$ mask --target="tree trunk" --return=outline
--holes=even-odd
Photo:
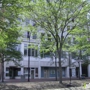
[[[60,49],[58,51],[59,65],[59,76],[60,74],[59,79],[59,83],[63,84],[62,83],[62,68],[61,63],[61,59],[62,47],[60,45]]]
[[[55,54],[55,74],[56,78],[55,78],[57,82],[57,59]]]
[[[2,82],[4,82],[4,64],[3,59],[1,64],[2,66],[2,75],[1,80],[2,78]]]
[[[1,81],[4,82],[4,55],[2,53],[1,58],[2,61],[1,62]]]

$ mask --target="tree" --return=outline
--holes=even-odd
[[[18,39],[21,34],[20,32],[21,28],[19,26],[19,22],[16,20],[19,18],[22,11],[23,3],[21,3],[21,0],[0,0],[0,61],[2,64],[2,82],[3,80],[4,72],[3,68],[4,70],[4,62],[7,61],[13,61],[18,64],[17,61],[20,61],[22,57],[20,56],[22,56],[20,52],[21,51],[16,50],[16,46],[21,43],[18,41]]]
[[[76,28],[70,33],[72,35],[68,37],[67,40],[68,41],[69,39],[69,43],[65,45],[68,47],[69,52],[73,53],[72,54],[73,57],[74,55],[74,59],[78,61],[78,60],[82,60],[85,65],[86,63],[89,64],[90,63],[89,60],[88,56],[90,56],[89,51],[90,53],[90,44],[87,39],[90,37],[89,35],[90,29],[88,28],[87,27],[88,24],[85,24],[84,28],[83,28],[80,26]],[[81,77],[80,74],[80,70],[79,73],[79,79]],[[89,23],[90,19],[86,19],[88,20],[87,23],[88,21]]]
[[[18,27],[19,23],[18,20],[17,22],[18,18],[22,17],[20,16],[22,13],[22,11],[24,8],[23,2],[20,2],[23,0],[16,0],[18,1],[14,0],[10,0],[8,1],[4,0],[0,0],[0,48],[4,48],[6,46],[6,42],[10,42],[7,40],[9,37],[9,35],[13,35],[13,36],[12,40],[15,41],[17,36],[20,29],[19,25]],[[15,31],[15,36],[14,34]],[[14,37],[15,39],[13,39]]]
[[[87,13],[89,10],[89,3],[88,3],[84,0],[85,1],[81,0],[53,0],[54,1],[47,0],[43,1],[45,0],[39,0],[37,1],[35,0],[35,2],[28,2],[28,7],[27,9],[29,14],[31,18],[31,19],[35,21],[37,26],[40,26],[45,33],[48,33],[52,35],[53,39],[53,41],[54,41],[58,52],[59,66],[59,72],[60,76],[59,78],[59,82],[62,83],[62,71],[61,60],[62,48],[66,39],[70,34],[70,32],[80,25],[83,26],[86,24],[86,17]],[[70,26],[70,28],[67,27]]]

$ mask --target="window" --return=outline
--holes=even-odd
[[[55,70],[51,70],[51,74],[55,74]]]
[[[24,56],[27,56],[27,44],[24,44]]]
[[[35,51],[35,57],[39,56],[38,55],[38,51],[36,49]]]
[[[37,50],[33,48],[30,48],[30,56],[38,57],[37,56]],[[29,53],[29,52],[28,51],[28,53]]]
[[[36,68],[35,71],[35,77],[38,77],[38,68]]]
[[[27,44],[24,44],[24,56],[32,56],[37,57],[37,50],[33,48],[30,48],[30,45],[29,48]]]
[[[62,71],[62,76],[65,77],[65,68],[63,66]]]
[[[51,52],[50,51],[46,52],[42,51],[41,53],[40,51],[40,54],[42,58],[46,57],[50,57]]]
[[[6,71],[9,71],[9,68],[7,66]]]
[[[9,76],[9,73],[6,73],[6,76]]]
[[[34,56],[34,49],[32,49],[32,56]]]
[[[10,68],[6,67],[6,76],[9,76],[9,69]]]
[[[16,76],[20,76],[21,74],[21,68],[17,68],[16,71]]]
[[[31,56],[31,48],[28,48],[28,56]]]
[[[49,57],[50,56],[50,52],[46,52],[45,54],[44,52],[44,57]]]
[[[28,68],[24,68],[24,73],[28,73]]]
[[[24,75],[27,76],[28,76],[28,68],[24,68]],[[29,70],[30,70],[30,69],[29,68]]]

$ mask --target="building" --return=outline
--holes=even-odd
[[[39,50],[40,41],[37,37],[36,35],[32,35],[31,33],[30,38],[30,40],[28,40],[27,36],[28,36],[29,33],[28,32],[24,32],[24,36],[23,40],[19,46],[21,48],[19,48],[23,55],[23,60],[20,62],[19,62],[21,66],[16,66],[13,62],[9,61],[11,62],[5,62],[4,65],[5,66],[4,71],[4,75],[5,79],[20,79],[22,74],[23,75],[24,75],[27,80],[28,76],[28,64],[30,67],[29,66],[30,77],[31,79],[44,78],[55,78],[56,73],[59,78],[58,63],[58,59],[54,60],[56,59],[54,57],[50,57],[50,54],[49,56],[47,55],[43,55],[43,57],[40,55]],[[80,78],[82,74],[85,74],[86,77],[90,77],[90,67],[89,63],[87,66],[82,66],[82,62],[81,60],[77,61],[72,57],[71,60],[71,64],[69,68],[69,56],[67,52],[66,51],[64,55],[63,53],[62,60],[62,77],[65,78],[69,78],[70,76],[73,77],[78,77],[80,73]],[[32,44],[37,45],[35,46],[39,48],[38,49],[32,48],[28,49],[29,43],[30,41],[30,44]],[[33,24],[28,18],[24,24],[25,25],[26,25],[30,24],[35,25],[34,22]],[[57,65],[57,72],[56,71],[55,73],[55,68]],[[42,32],[37,32],[37,34],[39,34]],[[29,62],[28,63],[28,58],[31,61]],[[29,54],[30,56],[30,57],[28,56]],[[30,51],[29,53],[27,52]],[[71,75],[70,73],[71,70]],[[55,63],[56,61],[56,65]]]
[[[24,35],[23,40],[19,46],[18,44],[18,49],[22,52],[23,56],[23,60],[20,62],[19,62],[21,66],[18,66],[14,64],[14,63],[10,61],[11,62],[5,62],[4,65],[4,75],[5,79],[20,79],[22,74],[23,75],[24,75],[27,80],[28,78],[28,59],[30,58],[29,67],[30,65],[30,79],[35,79],[40,78],[38,79],[45,78],[55,78],[56,75],[55,68],[57,65],[57,77],[59,76],[58,63],[58,59],[56,59],[56,65],[55,62],[55,57],[50,57],[50,55],[44,55],[42,56],[44,57],[40,56],[39,50],[40,40],[38,39],[36,34],[34,35],[31,34],[30,37],[30,41],[27,36],[28,36],[29,32],[25,32]],[[83,68],[81,63],[83,62],[79,61],[76,61],[76,60],[72,58],[71,61],[72,62],[70,67],[71,69],[71,77],[78,77],[79,75],[79,73],[81,77],[82,74],[86,74],[87,77],[90,77],[90,65],[87,66]],[[69,61],[68,53],[64,52],[66,53],[63,53],[62,58],[62,77],[65,78],[69,78],[70,76]],[[35,46],[39,48],[38,49],[32,48],[30,48],[30,57],[28,55],[28,49],[29,41],[31,45],[32,44],[37,45]],[[25,24],[30,23],[29,19],[26,23],[23,24]],[[37,33],[37,34],[41,34],[39,33],[41,32]],[[79,72],[80,70],[80,73]]]

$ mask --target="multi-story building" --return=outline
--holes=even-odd
[[[23,58],[21,62],[18,63],[22,66],[18,66],[14,64],[14,63],[10,61],[11,62],[5,62],[4,65],[4,78],[7,79],[20,79],[21,77],[21,75],[25,75],[26,80],[28,77],[28,64],[29,64],[30,68],[29,71],[30,69],[30,78],[35,79],[40,78],[38,79],[45,78],[55,78],[56,74],[55,69],[57,65],[57,75],[59,78],[58,59],[56,59],[56,63],[55,65],[55,60],[54,56],[53,58],[49,55],[45,55],[44,53],[42,57],[39,52],[40,46],[40,40],[38,39],[36,34],[34,35],[31,34],[30,39],[30,43],[36,45],[37,48],[38,46],[38,49],[32,48],[30,50],[30,57],[28,55],[28,49],[29,41],[27,37],[28,32],[24,32],[24,35],[23,40],[19,46],[18,44],[18,48],[21,52],[23,56]],[[86,65],[87,66],[83,65],[85,66],[82,65],[82,61],[76,61],[76,60],[72,58],[74,57],[71,58],[72,64],[70,68],[71,68],[71,77],[77,77],[79,74],[80,71],[80,77],[82,74],[86,74],[86,77],[90,77],[90,64]],[[62,77],[65,78],[69,78],[70,76],[69,61],[68,54],[66,53],[62,55]],[[26,25],[30,23],[31,24],[33,23],[29,20],[26,20],[26,22],[22,24]],[[38,32],[36,33],[40,35],[43,32]],[[28,63],[28,59],[30,58],[30,62]],[[1,68],[0,69],[0,75],[1,73]],[[89,1],[90,1],[90,0],[87,0]],[[1,63],[0,65],[1,66]]]
[[[50,56],[49,54],[43,54],[43,56],[41,56],[39,51],[40,47],[40,41],[37,36],[38,33],[40,36],[42,32],[37,32],[37,34],[31,34],[30,35],[30,40],[27,38],[28,32],[26,31],[25,30],[23,40],[20,45],[19,44],[17,49],[20,50],[23,56],[23,60],[20,62],[18,63],[22,66],[18,66],[14,64],[14,63],[10,61],[11,62],[5,62],[4,65],[4,75],[5,79],[20,79],[22,74],[23,75],[24,75],[27,80],[28,76],[28,69],[29,67],[30,77],[30,78],[35,79],[40,78],[38,79],[45,78],[55,78],[56,74],[57,73],[57,77],[59,77],[58,60],[57,58],[55,61],[55,58]],[[86,74],[87,77],[90,77],[90,64],[87,65],[89,66],[82,67],[82,62],[80,61],[76,61],[72,56],[71,62],[72,62],[70,67],[71,69],[71,77],[77,77],[80,73],[80,77],[82,74]],[[64,52],[66,53],[63,52],[62,59],[62,77],[65,78],[69,78],[70,76],[69,62],[68,53]],[[28,50],[29,42],[34,45],[34,46],[35,47],[30,48],[30,51],[28,55]],[[28,20],[24,23],[22,24],[26,25],[32,22],[29,20]],[[55,73],[55,68],[57,68],[57,72],[56,71]],[[38,47],[38,49],[33,48],[36,47]],[[30,62],[27,61],[31,60],[30,61]],[[29,55],[30,53],[30,57]]]
[[[11,62],[5,62],[4,65],[4,78],[7,79],[20,79],[22,74],[23,75],[24,75],[27,80],[28,76],[28,65],[29,67],[30,77],[31,79],[35,79],[40,78],[38,79],[47,78],[55,78],[56,74],[57,73],[57,77],[59,77],[59,73],[58,72],[59,72],[58,59],[55,59],[55,57],[52,57],[48,54],[43,54],[41,57],[40,53],[39,49],[40,49],[40,41],[37,36],[37,35],[41,36],[39,35],[43,34],[40,28],[37,29],[39,29],[39,33],[38,31],[37,34],[32,35],[32,33],[29,38],[31,39],[29,41],[28,37],[27,39],[28,33],[29,32],[25,31],[23,37],[24,35],[23,40],[20,45],[19,44],[17,49],[20,50],[23,56],[23,58],[21,62],[18,63],[22,66],[18,66],[14,64],[14,63],[10,61]],[[70,68],[71,70],[71,77],[75,77],[73,78],[83,75],[84,73],[86,77],[90,77],[90,64],[85,65],[81,65],[83,64],[82,60],[77,61],[77,60],[74,59],[74,57],[73,55],[71,59],[70,57],[71,63],[70,67],[69,64],[69,56],[67,52],[63,52],[62,59],[62,77],[65,78],[69,78],[70,76]],[[27,25],[30,24],[34,25],[36,24],[31,21],[32,20],[26,19],[26,23],[25,21],[22,25],[22,27]],[[29,53],[28,55],[28,49],[29,43],[32,44],[36,45],[37,48],[38,46],[38,49],[32,48],[30,48]],[[56,69],[57,67],[57,72],[55,70],[56,70],[55,67]],[[28,64],[29,59],[30,61]],[[66,27],[69,28],[71,27]],[[87,0],[89,1],[90,1],[90,0]],[[30,53],[30,57],[29,55]]]

